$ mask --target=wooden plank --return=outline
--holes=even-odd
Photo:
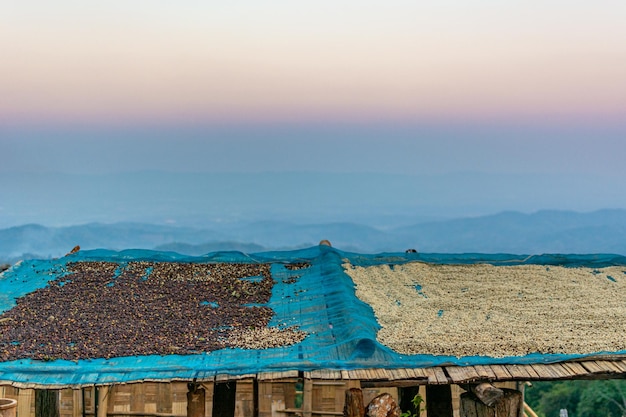
[[[601,360],[603,361],[596,361],[596,364],[600,367],[607,370],[608,373],[622,373],[621,369],[614,364],[613,361]]]
[[[107,401],[110,388],[109,386],[100,386],[95,388],[98,390],[98,412],[96,417],[107,417],[108,412],[107,405],[108,401]]]
[[[600,374],[604,372],[604,370],[600,367],[598,365],[595,361],[581,361],[580,364],[592,374]]]
[[[449,384],[450,382],[444,371],[444,369],[440,367],[435,367],[434,369],[436,378],[438,383],[441,384]]]
[[[420,377],[423,379],[427,379],[427,377],[425,374],[423,369],[422,369],[401,368],[400,370],[403,375],[403,379],[415,379]]]
[[[539,377],[539,379],[555,379],[555,377],[546,366],[545,364],[533,364],[532,367]]]
[[[472,380],[475,380],[477,376],[474,371],[474,378],[472,378],[464,367],[452,366],[448,366],[450,367],[446,367],[446,371],[454,383],[458,384],[468,382]]]
[[[507,370],[515,380],[526,380],[530,378],[530,377],[528,373],[524,368],[524,366],[514,364],[512,365],[507,365],[505,366]]]
[[[363,380],[368,380],[369,378],[369,374],[368,376],[367,370],[363,369],[359,369],[361,370],[356,370],[357,374],[358,375],[359,375],[358,379]]]
[[[613,364],[621,370],[621,372],[622,372],[626,373],[626,362],[624,361],[619,360],[617,361],[613,361]]]
[[[473,367],[475,371],[481,380],[487,379],[489,380],[493,380],[497,378],[497,377],[493,371],[489,366],[481,365],[475,365]]]
[[[157,385],[157,402],[156,400],[157,408],[157,413],[172,413],[172,402],[171,387],[171,383],[161,383]]]
[[[380,380],[390,380],[389,375],[389,373],[384,369],[377,369],[373,370],[373,372],[375,375],[375,379]]]
[[[360,380],[361,378],[359,377],[360,375],[358,371],[356,370],[349,370],[347,371],[348,375],[348,379],[355,380]],[[306,377],[306,372],[305,375]]]
[[[59,391],[59,413],[60,417],[73,417],[73,411],[74,407],[73,400],[73,390],[69,389],[63,389]]]
[[[400,380],[404,380],[413,378],[415,376],[414,371],[413,373],[411,369],[401,368],[396,368],[398,369],[394,369],[395,373],[395,377],[394,379]]]
[[[410,371],[414,374],[413,378],[418,379],[427,379],[428,377],[427,373],[426,373],[425,369],[421,368],[416,368],[418,369],[409,369],[406,371]]]
[[[563,365],[562,366],[570,371],[573,375],[577,376],[581,376],[588,375],[589,373],[580,363],[576,362],[565,362],[561,364]]]
[[[546,365],[550,370],[552,372],[556,375],[556,379],[563,379],[572,378],[572,374],[560,364],[556,363],[552,363],[554,364],[548,364]]]
[[[205,390],[205,409],[206,417],[212,417],[213,413],[213,408],[215,384],[212,380],[207,382],[200,383]]]
[[[423,371],[425,371],[428,377],[428,383],[431,384],[436,384],[438,383],[437,378],[435,374],[434,368],[427,368]]]
[[[341,379],[341,372],[336,370],[331,370],[333,371],[329,371],[329,378],[327,379],[337,380]]]
[[[34,405],[35,395],[33,389],[21,389],[18,391],[18,395],[17,402],[18,400],[17,410],[17,414],[21,417],[34,417]]]
[[[304,381],[303,392],[302,417],[312,417],[313,390],[313,385],[311,379],[305,378]]]
[[[73,389],[73,402],[74,406],[73,413],[73,417],[82,417],[83,413],[82,412],[83,408],[82,399],[82,390],[80,389]]]
[[[529,378],[534,380],[539,379],[539,376],[532,366],[533,365],[524,365],[525,369],[529,376]],[[515,387],[514,387],[510,389],[515,389]]]
[[[313,380],[313,385],[316,386],[345,386],[347,382],[340,380]]]
[[[254,414],[254,394],[253,379],[238,380],[236,385],[235,400],[235,408],[234,417],[246,417],[250,416]]]
[[[431,368],[426,368],[425,370],[428,375],[428,384],[449,384],[448,378],[445,373],[441,367],[436,366]]]
[[[320,370],[313,370],[308,373],[307,378],[312,379],[321,379],[322,377],[322,371]]]
[[[491,370],[493,371],[496,376],[497,380],[509,380],[512,378],[510,374],[506,368],[502,365],[490,365]]]
[[[171,382],[171,388],[172,408],[171,410],[172,414],[181,415],[187,415],[187,397],[188,387],[186,382]],[[199,386],[205,391],[205,408],[206,406],[206,390],[203,386]],[[205,410],[205,416],[206,414],[206,408]]]

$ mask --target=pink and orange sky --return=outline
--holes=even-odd
[[[126,173],[160,172],[140,185],[160,203],[162,182],[190,172],[201,190],[207,175],[277,173],[288,181],[295,172],[324,173],[295,187],[298,201],[314,211],[318,208],[307,192],[331,189],[343,174],[389,179],[390,189],[377,190],[378,203],[351,201],[362,212],[374,215],[393,205],[390,190],[419,201],[410,209],[438,217],[443,207],[465,215],[512,210],[551,209],[585,210],[626,207],[623,182],[626,172],[626,1],[532,0],[389,0],[230,0],[218,1],[184,0],[4,0],[0,2],[0,189],[12,198],[0,199],[0,226],[26,222],[53,223],[47,208],[55,204],[72,219],[79,210],[90,220],[101,205],[100,194],[89,189],[100,174],[113,183],[112,190],[125,189]],[[83,196],[63,180],[65,173],[87,184]],[[193,208],[202,213],[222,207],[207,191],[207,206]],[[122,213],[136,208],[121,195],[115,209]],[[271,206],[275,197],[263,194],[256,203],[263,207]],[[401,189],[393,188],[395,175],[410,176]],[[318,215],[332,217],[320,204]],[[469,201],[480,201],[481,213]],[[331,199],[343,204],[343,195]]]
[[[289,1],[285,0],[212,2],[120,1],[8,1],[0,5],[0,124],[109,125],[317,122],[487,123],[624,125],[626,106],[626,1],[437,1]]]

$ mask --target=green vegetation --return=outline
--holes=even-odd
[[[560,409],[568,409],[568,417],[626,417],[626,380],[601,380],[591,381],[581,380],[579,381],[535,382],[525,390],[525,400],[540,417],[558,417]]]
[[[422,408],[422,404],[424,401],[421,395],[420,394],[416,394],[411,401],[413,405],[414,409],[414,411],[408,410],[402,413],[401,413],[400,417],[420,417],[421,413],[421,412],[425,410]]]

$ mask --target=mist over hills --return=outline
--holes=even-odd
[[[422,222],[400,227],[383,229],[356,223],[342,222],[302,224],[284,221],[259,221],[221,225],[213,229],[139,223],[93,223],[64,227],[48,227],[32,224],[0,229],[0,263],[12,263],[21,258],[42,258],[64,256],[74,245],[80,245],[82,249],[155,249],[195,255],[221,250],[237,250],[250,253],[271,250],[287,250],[315,245],[322,239],[329,239],[337,249],[366,253],[389,252],[401,252],[412,247],[422,252],[459,253],[503,253],[526,254],[555,253],[609,253],[626,255],[626,210],[616,209],[584,213],[568,211],[540,211],[529,214],[511,211],[491,215]]]
[[[626,208],[626,194],[615,191],[621,189],[621,178],[554,174],[493,174],[474,172],[411,175],[405,174],[305,172],[218,173],[132,172],[82,175],[78,174],[29,172],[0,172],[0,228],[29,224],[43,224],[47,226],[67,226],[95,223],[129,222],[162,225],[172,224],[219,231],[221,227],[254,222],[278,221],[290,224],[356,223],[386,230],[392,228],[438,220],[483,216],[510,210],[530,213],[549,208],[587,212],[605,208]]]
[[[367,253],[416,249],[421,252],[460,253],[470,252],[531,254],[540,253],[607,253],[626,254],[626,210],[599,210],[604,207],[626,207],[626,194],[620,192],[621,178],[602,178],[589,175],[455,173],[426,175],[362,173],[294,172],[236,173],[184,173],[148,171],[84,175],[78,174],[30,172],[0,172],[0,262],[11,262],[24,257],[61,257],[77,244],[86,249],[157,249],[196,255],[219,250],[239,250],[245,252],[293,249],[315,245],[322,239],[329,239],[338,249]],[[560,210],[541,210],[555,207]]]

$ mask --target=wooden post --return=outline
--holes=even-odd
[[[110,388],[109,386],[98,386],[95,387],[97,394],[97,413],[96,417],[107,417],[108,409],[108,400]]]
[[[205,390],[199,386],[196,382],[188,384],[187,401],[187,417],[205,417]]]
[[[313,381],[308,378],[304,378],[303,383],[303,394],[302,413],[302,417],[312,417],[313,403]]]
[[[37,389],[35,391],[35,417],[60,417],[59,404],[59,393],[57,390]]]
[[[489,383],[484,383],[475,385],[471,385],[469,390],[482,402],[487,406],[492,407],[502,399],[504,395],[502,389],[497,388]]]
[[[345,400],[343,412],[343,417],[363,417],[365,414],[365,410],[362,390],[358,388],[351,388],[345,391]]]
[[[521,391],[509,389],[503,389],[503,395],[501,399],[492,406],[485,405],[476,395],[471,392],[466,392],[461,395],[461,402],[460,413],[461,417],[523,417],[523,400]]]

